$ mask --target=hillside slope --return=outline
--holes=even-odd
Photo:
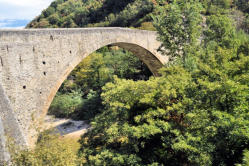
[[[45,10],[41,14],[41,15],[34,19],[31,23],[27,25],[27,28],[44,28],[51,27],[49,28],[65,27],[69,28],[76,27],[110,26],[129,27],[131,26],[136,27],[140,27],[142,22],[146,22],[151,21],[151,17],[149,15],[154,9],[154,4],[157,3],[150,0],[124,0],[120,1],[108,0],[57,0],[52,2],[50,6]]]
[[[173,2],[170,0],[124,0],[120,1],[116,0],[56,0],[37,17],[28,24],[25,28],[65,28],[88,27],[116,27],[114,26],[123,27],[132,27],[149,30],[155,30],[152,24],[152,19],[151,14],[156,15],[157,11],[157,5],[161,5]],[[244,31],[249,32],[249,0],[200,0],[202,3],[204,8],[203,13],[204,15],[208,15],[223,11],[218,10],[217,7],[220,7],[224,9],[230,9],[232,10],[227,10],[236,22],[238,22],[238,27],[244,29]]]

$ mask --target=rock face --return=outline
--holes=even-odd
[[[157,72],[169,59],[165,56],[161,56],[157,51],[160,44],[156,39],[156,32],[140,30],[133,30],[125,28],[82,28],[80,29],[42,29],[20,30],[0,30],[0,123],[0,147],[3,147],[4,142],[6,135],[13,138],[16,143],[23,146],[32,146],[36,139],[36,133],[57,91],[62,83],[73,69],[87,56],[96,50],[107,45],[115,45],[127,49],[132,52],[142,60],[149,68],[155,76],[159,74]],[[0,149],[0,158],[2,160],[6,150]]]

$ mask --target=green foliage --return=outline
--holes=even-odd
[[[83,103],[82,94],[79,92],[74,91],[74,92],[62,94],[61,93],[57,93],[54,100],[53,101],[49,109],[48,113],[56,116],[57,117],[67,117],[71,116],[71,114],[75,112],[80,110],[82,107]]]
[[[98,92],[91,90],[90,91],[87,95],[87,97],[83,99],[83,102],[81,110],[78,112],[77,113],[77,118],[87,120],[91,120],[96,114],[100,113],[103,108],[102,101],[100,97]]]
[[[41,19],[38,26],[41,28],[47,28],[49,26],[49,22],[45,19]]]
[[[242,25],[242,29],[249,34],[249,14],[247,14],[245,19]]]
[[[159,8],[159,14],[154,17],[154,24],[159,34],[159,39],[162,43],[159,49],[163,54],[169,55],[171,59],[178,57],[185,56],[184,51],[188,45],[192,45],[196,43],[200,36],[201,30],[200,22],[202,22],[202,18],[200,13],[202,9],[201,4],[197,1],[192,0],[187,2],[179,1],[173,1],[173,3]]]
[[[170,65],[161,71],[162,76],[157,78],[151,78],[147,81],[135,81],[115,78],[114,82],[105,84],[101,96],[106,109],[102,113],[95,117],[91,124],[93,129],[81,138],[81,152],[86,160],[85,165],[169,165],[175,166],[188,165],[201,166],[234,165],[238,163],[242,163],[243,151],[249,148],[249,94],[249,61],[248,50],[249,36],[242,31],[236,32],[232,22],[226,15],[220,13],[211,15],[207,19],[207,26],[202,37],[206,40],[202,42],[190,42],[186,47],[182,47],[183,55],[186,55],[185,60]],[[156,17],[157,28],[162,31],[159,38],[165,45],[172,46],[164,35],[168,35],[169,28],[162,29],[168,25],[164,24],[160,26],[170,15]],[[174,9],[167,12],[177,11],[181,17],[186,10],[181,11],[180,5],[175,2],[165,8]],[[189,31],[189,36],[196,36],[196,31]],[[184,27],[190,27],[191,22],[185,22]],[[174,46],[181,46],[184,44],[175,42]],[[196,6],[193,2],[190,6]],[[199,18],[199,14],[194,15]]]
[[[244,155],[243,159],[243,163],[242,164],[238,164],[235,166],[249,166],[249,151],[245,150],[247,151],[244,151],[243,155]]]
[[[96,117],[91,124],[93,129],[82,137],[81,143],[82,145],[81,151],[87,161],[85,165],[150,165],[154,164],[163,165],[201,165],[205,166],[212,165],[229,165],[241,162],[242,152],[249,145],[249,118],[248,114],[249,102],[248,66],[249,62],[249,58],[247,54],[241,53],[237,54],[237,49],[223,48],[218,46],[214,49],[210,48],[204,48],[200,53],[196,54],[196,69],[190,72],[180,65],[171,66],[162,70],[163,77],[157,78],[152,78],[147,81],[134,81],[115,78],[115,82],[106,84],[102,94],[103,102],[106,106],[106,110]],[[244,45],[245,41],[241,41],[240,46]]]
[[[45,10],[44,10],[42,14],[43,14],[44,17],[48,17],[53,14],[55,13],[55,8],[54,8],[50,6],[51,7],[49,7]]]
[[[207,18],[207,21],[208,29],[204,32],[206,36],[206,42],[215,42],[219,45],[225,47],[232,47],[234,43],[233,42],[235,35],[235,30],[231,19],[227,16],[218,14],[219,15],[212,15]]]
[[[146,30],[155,31],[156,30],[152,23],[150,22],[144,22],[140,25],[142,26],[138,28],[142,30]]]
[[[91,119],[104,108],[100,95],[102,91],[102,87],[108,82],[113,81],[114,74],[120,78],[123,78],[136,80],[147,79],[152,75],[148,68],[135,56],[131,53],[127,51],[117,47],[104,47],[91,55],[85,58],[71,74],[68,78],[63,84],[59,90],[52,103],[49,109],[48,113],[56,116],[57,117],[68,117],[76,119],[84,119],[89,120]]]
[[[35,148],[36,149],[30,150],[26,150],[16,151],[12,156],[12,164],[16,166],[69,166],[74,166],[79,165],[79,159],[76,152],[74,151],[73,150],[73,146],[77,146],[75,144],[69,141],[62,140],[62,139],[55,135],[49,135],[49,134],[45,132],[40,139]]]
[[[36,18],[31,22],[27,26],[27,28],[32,28],[65,27],[70,28],[77,27],[96,27],[111,26],[128,27],[132,27],[149,30],[156,30],[150,24],[152,21],[151,15],[165,15],[165,11],[170,9],[159,9],[162,8],[166,8],[162,6],[167,6],[171,3],[182,3],[182,6],[186,7],[188,3],[196,2],[191,0],[186,1],[178,0],[170,1],[172,0],[128,0],[124,1],[106,0],[99,1],[97,0],[83,0],[85,1],[77,0],[57,0],[52,2],[50,6],[42,12],[42,14]],[[231,8],[234,10],[239,10],[245,13],[243,15],[249,14],[249,2],[246,0],[200,0],[200,2],[205,9],[201,12],[207,15],[221,13],[229,13]],[[202,7],[199,6],[199,1],[196,1],[197,9],[202,10]],[[247,32],[247,25],[245,19],[243,27]],[[175,15],[178,17],[175,21],[179,22],[179,15]],[[175,8],[169,10],[179,10]]]
[[[52,14],[54,15],[50,15],[48,18],[49,23],[52,24],[61,24],[60,19],[58,15],[59,14]]]
[[[234,0],[234,4],[236,4],[237,8],[243,11],[244,12],[248,13],[249,15],[249,1],[247,0]]]
[[[113,80],[113,74],[121,78],[131,79],[135,80],[142,79],[148,79],[151,73],[145,65],[135,56],[131,53],[118,47],[114,47],[110,48],[106,47],[102,49],[85,58],[77,67],[72,73],[69,77],[73,77],[75,80],[75,82],[82,91],[88,93],[91,89],[95,91],[100,91],[102,86],[103,86],[108,82]]]
[[[149,14],[154,10],[154,6],[151,0],[127,0],[123,1],[107,0],[100,1],[96,0],[83,0],[85,1],[77,0],[68,0],[64,1],[60,0],[57,0],[51,3],[50,7],[43,11],[42,14],[32,21],[27,27],[30,28],[60,27],[65,27],[69,28],[78,27],[114,26],[129,27],[131,26],[136,27],[140,27],[143,22],[151,21]],[[41,18],[49,22],[46,26],[40,26]],[[60,17],[60,21],[53,16],[51,19],[51,15],[56,15]]]

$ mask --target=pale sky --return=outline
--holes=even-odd
[[[40,14],[42,10],[43,10],[48,7],[53,0],[0,0],[0,18],[1,20],[6,19],[24,19],[31,20]]]

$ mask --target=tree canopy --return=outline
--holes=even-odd
[[[203,11],[195,7],[203,5],[197,1],[191,0],[183,4],[179,0],[161,7],[160,14],[155,17],[155,26],[158,30],[163,47],[172,46],[172,50],[161,50],[166,54],[172,51],[169,55],[174,57],[171,63],[161,71],[162,76],[157,78],[151,78],[147,81],[134,81],[115,78],[114,82],[105,84],[101,96],[106,109],[91,122],[92,130],[81,138],[81,151],[87,165],[180,165],[201,165],[205,166],[232,165],[248,162],[246,149],[249,149],[249,83],[249,72],[248,68],[249,64],[248,50],[249,37],[245,32],[236,30],[234,22],[226,11],[207,15],[204,20],[199,16]],[[195,18],[196,21],[189,21],[186,13]],[[203,23],[207,24],[201,28],[197,27]],[[193,42],[201,37],[202,41]],[[171,30],[175,24],[178,28]],[[176,18],[172,16],[177,11]],[[178,41],[174,37],[183,39]],[[180,52],[174,48],[181,48]],[[243,150],[245,155],[243,160]]]

